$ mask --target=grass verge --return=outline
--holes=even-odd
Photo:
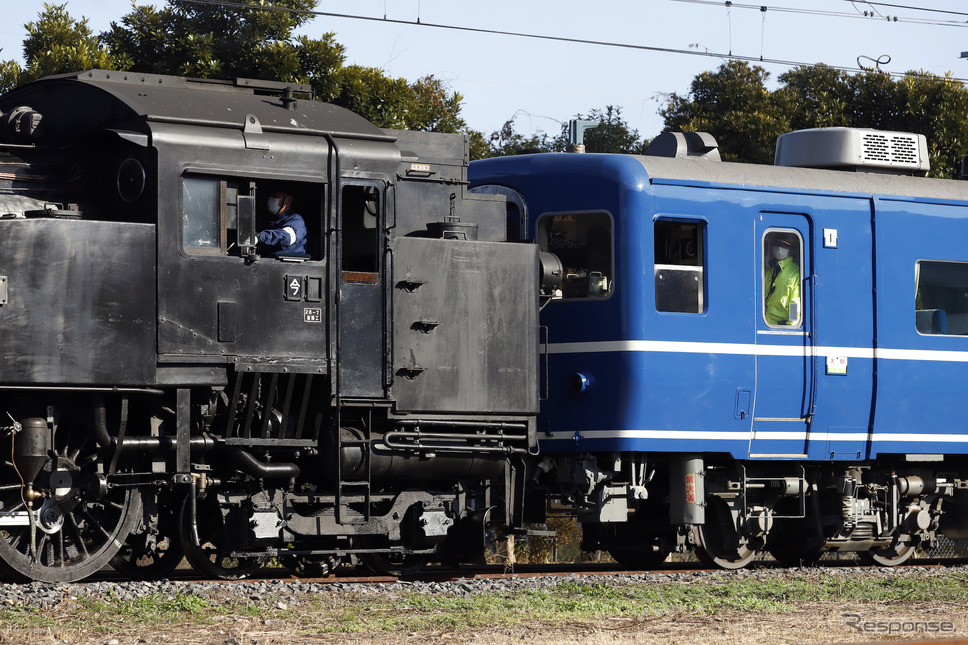
[[[250,644],[225,635],[257,629],[264,633],[278,628],[299,642],[325,637],[412,635],[494,630],[526,630],[537,625],[566,625],[591,626],[630,620],[632,624],[653,623],[661,617],[699,619],[757,614],[781,619],[808,606],[820,607],[833,616],[839,608],[877,607],[912,607],[926,603],[956,607],[968,606],[968,571],[939,569],[913,572],[767,572],[741,575],[683,576],[617,583],[564,581],[550,589],[476,593],[467,595],[423,594],[392,587],[382,592],[363,591],[304,593],[287,593],[280,584],[278,592],[247,599],[243,586],[221,588],[207,597],[185,593],[164,594],[152,593],[127,601],[115,595],[65,597],[53,611],[25,604],[0,607],[0,640],[11,634],[32,634],[32,642],[106,642],[120,634],[131,638],[129,642],[153,642],[137,634],[182,633],[168,642],[201,642]]]

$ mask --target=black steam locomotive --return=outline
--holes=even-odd
[[[467,192],[467,140],[461,135],[385,131],[341,108],[307,99],[305,86],[254,81],[202,81],[110,71],[86,71],[31,83],[0,98],[0,424],[0,567],[9,578],[61,581],[81,579],[109,563],[132,577],[164,576],[183,556],[205,575],[243,577],[271,556],[298,572],[321,574],[345,557],[358,559],[382,572],[403,572],[433,560],[472,561],[482,556],[487,527],[515,528],[523,522],[524,462],[537,447],[539,252],[534,244],[508,243],[504,199]],[[306,253],[267,253],[256,235],[266,225],[265,198],[276,191],[290,195],[307,228]]]

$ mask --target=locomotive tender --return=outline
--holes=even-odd
[[[534,478],[578,512],[586,549],[603,548],[629,567],[650,566],[673,552],[695,551],[700,558],[725,568],[741,568],[764,550],[786,563],[812,562],[828,551],[857,552],[867,561],[895,566],[942,535],[968,538],[968,423],[965,412],[968,371],[968,182],[927,178],[927,147],[923,135],[833,128],[790,133],[779,138],[774,166],[722,162],[714,139],[706,133],[664,133],[643,156],[550,153],[472,162],[469,175],[475,191],[507,196],[510,228],[560,258],[565,272],[559,300],[542,309],[541,322],[548,332],[547,391],[538,426],[542,460]],[[786,244],[791,288],[777,314],[772,301],[780,266],[773,249]]]
[[[507,244],[503,199],[467,193],[467,141],[463,135],[384,131],[346,110],[304,98],[309,87],[244,80],[232,83],[96,70],[39,80],[0,97],[0,412],[5,456],[0,464],[0,570],[10,577],[51,581],[79,580],[109,563],[133,577],[162,577],[185,556],[202,573],[227,578],[244,576],[272,556],[301,573],[323,573],[343,558],[357,558],[383,572],[409,571],[428,559],[462,561],[481,558],[486,527],[520,527],[526,460],[537,448],[539,255],[536,244]],[[291,196],[308,229],[307,253],[267,255],[257,243],[267,197],[278,190]]]

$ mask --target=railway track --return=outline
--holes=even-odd
[[[584,576],[625,576],[645,574],[666,575],[689,573],[731,573],[715,568],[710,568],[697,561],[663,563],[661,568],[642,570],[628,570],[615,563],[579,563],[521,564],[513,566],[491,565],[456,568],[430,565],[418,573],[405,576],[376,575],[364,567],[340,566],[335,572],[323,577],[297,576],[284,567],[264,567],[245,579],[233,581],[208,579],[187,567],[176,569],[167,579],[176,582],[204,582],[234,584],[255,581],[300,581],[309,583],[365,585],[370,584],[391,584],[397,582],[411,582],[434,583],[481,580],[505,580],[548,576],[555,577]],[[927,567],[935,568],[968,566],[968,558],[922,558],[889,569],[900,572]],[[856,559],[822,561],[809,569],[877,569]],[[127,582],[125,577],[108,567],[89,578],[89,582]],[[774,561],[766,560],[749,567],[746,571],[785,570],[790,569]]]

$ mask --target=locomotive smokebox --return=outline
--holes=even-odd
[[[22,421],[22,429],[13,436],[13,456],[16,467],[25,483],[33,482],[47,461],[50,448],[50,434],[46,421],[41,418],[29,418]]]

